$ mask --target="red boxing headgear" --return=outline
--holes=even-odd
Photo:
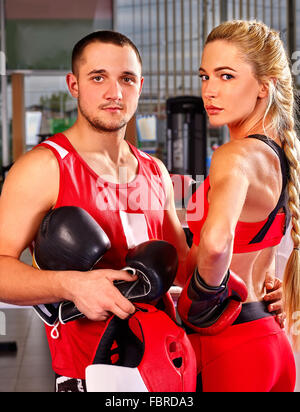
[[[129,320],[122,320],[115,316],[110,318],[102,335],[92,364],[86,368],[86,383],[88,392],[194,392],[196,388],[197,368],[195,354],[190,342],[184,330],[171,320],[167,314],[148,304],[138,304],[136,313]]]

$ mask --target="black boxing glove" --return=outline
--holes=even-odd
[[[139,277],[131,286],[130,282],[122,281],[115,281],[116,285],[123,295],[129,299],[135,302],[149,303],[163,296],[170,288],[173,284],[175,279],[178,267],[178,261],[177,252],[174,246],[165,241],[159,240],[150,240],[139,245],[129,251],[125,259],[128,266],[124,269],[132,272]]]
[[[94,266],[111,246],[110,242],[106,234],[92,216],[83,209],[78,207],[66,206],[52,210],[46,214],[40,226],[35,240],[35,244],[33,254],[33,266],[40,269],[47,270],[59,270],[66,271],[70,270],[83,271],[90,271]],[[45,323],[51,326],[57,322],[59,310],[59,302],[58,303],[34,305],[34,309]]]
[[[114,281],[115,285],[126,298],[133,302],[150,303],[162,297],[169,289],[172,286],[175,279],[178,267],[178,261],[177,252],[174,246],[165,241],[157,240],[150,240],[139,245],[129,251],[126,257],[126,261],[127,267],[122,268],[139,277],[136,281],[130,282],[121,280]],[[73,302],[61,302],[59,309],[59,320],[63,324],[84,316],[76,307]]]

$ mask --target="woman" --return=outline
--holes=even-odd
[[[209,176],[195,194],[191,205],[204,206],[203,213],[190,208],[188,218],[190,228],[194,235],[194,243],[190,253],[197,256],[197,268],[185,287],[178,303],[178,310],[184,322],[195,332],[191,337],[196,353],[204,391],[257,391],[261,392],[278,391],[293,391],[295,384],[295,367],[293,353],[287,337],[272,315],[267,313],[263,302],[265,273],[272,269],[277,246],[280,242],[291,219],[292,225],[291,234],[294,244],[294,249],[287,265],[284,280],[284,297],[288,330],[293,330],[293,314],[300,310],[300,281],[299,258],[300,237],[299,218],[299,146],[294,127],[294,99],[291,73],[286,54],[278,33],[259,22],[235,21],[223,23],[211,32],[204,48],[200,72],[202,80],[202,96],[211,125],[215,127],[227,125],[230,133],[230,141],[219,148],[213,155]],[[300,347],[300,337],[294,333],[293,338],[296,349]],[[241,307],[237,300],[245,301],[239,314]]]

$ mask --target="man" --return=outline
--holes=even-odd
[[[78,118],[74,125],[63,134],[27,153],[16,162],[6,179],[1,196],[0,209],[0,300],[18,305],[34,305],[68,300],[73,301],[81,312],[90,320],[72,322],[59,329],[60,338],[54,342],[47,327],[54,371],[58,374],[72,378],[83,379],[85,367],[91,361],[92,351],[99,333],[99,322],[107,320],[111,313],[123,319],[135,311],[134,305],[122,296],[113,284],[114,280],[132,281],[132,276],[120,270],[124,265],[124,256],[129,248],[148,239],[159,238],[171,241],[176,246],[180,262],[184,261],[188,252],[184,234],[177,218],[172,196],[172,183],[165,167],[159,160],[155,160],[131,147],[124,139],[127,124],[136,111],[143,84],[141,59],[137,50],[130,40],[120,34],[112,32],[96,32],[81,40],[74,48],[72,60],[72,72],[67,75],[66,81],[71,94],[78,100]],[[97,220],[110,239],[112,246],[101,261],[102,268],[88,273],[38,270],[19,261],[22,251],[30,245],[45,214],[51,209],[70,204],[83,207]],[[156,176],[155,183],[163,182],[163,187],[153,195],[156,210],[151,211],[152,201],[142,210],[136,187],[130,188],[130,182],[135,183],[137,176],[141,176],[141,192],[150,191],[152,182],[147,180],[151,173]],[[106,198],[115,196],[117,189],[127,188],[128,204],[121,206]],[[84,171],[85,181],[78,177],[80,166]],[[67,167],[77,169],[71,177]],[[68,154],[64,157],[58,155],[63,151]],[[90,184],[88,189],[83,185]]]
[[[65,385],[64,390],[79,390],[84,383],[85,368],[90,363],[104,323],[112,313],[124,319],[135,311],[134,305],[121,294],[113,284],[114,280],[132,281],[132,276],[120,269],[124,266],[126,253],[132,247],[149,239],[165,239],[176,247],[179,259],[179,274],[189,275],[190,269],[185,273],[185,263],[189,250],[174,206],[172,182],[163,163],[139,151],[124,140],[126,126],[136,111],[143,84],[141,61],[139,53],[131,41],[119,33],[103,31],[90,34],[75,45],[72,57],[72,73],[67,74],[66,81],[71,94],[78,102],[78,118],[74,125],[64,133],[55,136],[26,154],[17,161],[6,178],[0,202],[0,301],[21,305],[33,305],[71,300],[87,318],[60,326],[58,340],[52,339],[50,328],[46,328],[55,372],[59,376],[57,382]],[[22,250],[31,245],[44,216],[51,209],[70,205],[83,207],[93,216],[107,234],[112,247],[104,256],[98,269],[87,272],[38,270],[19,261]],[[177,285],[184,282],[177,279]],[[56,390],[62,390],[59,384]]]

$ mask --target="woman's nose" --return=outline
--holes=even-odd
[[[210,79],[205,81],[202,86],[202,94],[205,98],[209,99],[217,97],[218,93],[219,93],[219,89],[218,85],[216,81]]]

